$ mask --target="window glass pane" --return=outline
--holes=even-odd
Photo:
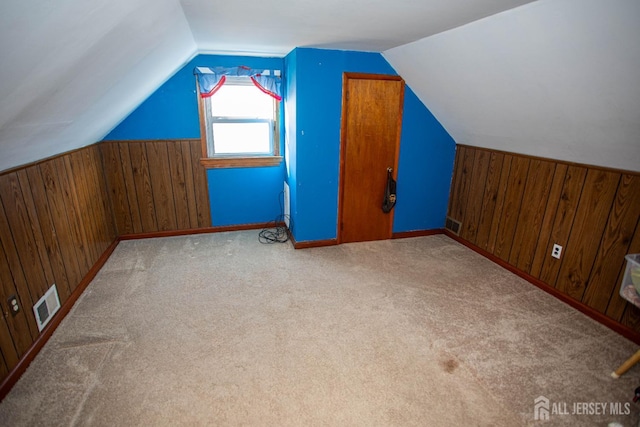
[[[236,85],[225,83],[211,98],[211,109],[213,117],[259,118],[268,119],[272,119],[274,112],[273,98],[259,90],[251,81],[249,85]]]
[[[234,154],[259,153],[270,154],[271,150],[270,135],[270,130],[271,126],[269,122],[260,122],[258,123],[213,123],[213,130],[214,148],[215,154]]]

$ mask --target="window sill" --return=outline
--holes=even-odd
[[[282,162],[283,158],[282,156],[254,156],[252,157],[230,157],[208,158],[201,158],[200,162],[206,169],[215,168],[235,168],[256,167],[277,166]]]

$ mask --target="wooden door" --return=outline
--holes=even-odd
[[[393,177],[396,178],[402,118],[404,90],[404,81],[398,76],[345,73],[343,80],[343,89],[339,213],[338,236],[339,242],[349,242],[378,240],[391,238],[393,222],[393,210],[389,213],[383,213],[382,208],[387,180],[387,168],[392,168]]]

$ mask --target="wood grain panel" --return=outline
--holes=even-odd
[[[489,235],[498,197],[498,192],[504,159],[504,154],[495,152],[490,154],[490,158],[487,176],[483,193],[483,197],[480,220],[478,224],[475,245],[486,250],[489,240]]]
[[[566,173],[561,196],[559,201],[551,231],[551,235],[544,253],[550,255],[553,245],[556,243],[566,248],[571,229],[586,177],[587,169],[583,167],[569,166]],[[539,278],[544,282],[555,288],[557,278],[561,265],[561,261],[546,255],[541,269]]]
[[[101,151],[106,179],[110,198],[117,229],[119,234],[127,234],[135,231],[132,224],[131,211],[127,197],[128,189],[125,183],[122,171],[123,163],[126,165],[121,159],[117,144],[101,144]],[[133,211],[138,212],[137,206]]]
[[[89,199],[90,211],[95,218],[95,222],[97,227],[96,235],[92,237],[98,244],[98,258],[109,247],[117,236],[114,224],[112,212],[108,198],[105,180],[99,148],[96,146],[92,146],[85,150],[81,151],[85,169],[89,178],[87,180],[87,187],[90,195]]]
[[[530,273],[545,214],[546,204],[548,200],[555,169],[555,163],[533,159],[531,163],[524,190],[522,203],[526,204],[526,208],[519,210],[516,229],[508,262],[523,271]]]
[[[89,270],[93,264],[93,260],[97,258],[97,255],[93,253],[93,243],[90,238],[90,223],[86,209],[86,204],[84,198],[80,196],[81,193],[79,189],[84,186],[85,175],[78,178],[74,175],[71,164],[71,157],[77,152],[74,152],[59,159],[64,166],[64,170],[58,171],[63,183],[65,191],[64,192],[67,214],[69,221],[72,226],[73,233],[76,240],[76,252],[82,261],[84,261],[84,265],[80,264],[81,268],[81,275],[84,276]]]
[[[98,227],[95,221],[95,216],[91,208],[91,201],[92,197],[89,193],[88,185],[91,178],[89,171],[85,167],[82,152],[77,151],[66,156],[66,164],[72,185],[72,189],[74,196],[74,202],[82,225],[84,246],[89,268],[98,257],[101,252],[99,249],[99,240],[95,238],[98,234]]]
[[[143,232],[157,231],[158,227],[156,215],[156,211],[147,157],[146,144],[141,142],[139,143],[129,143],[129,149],[135,186],[136,197],[138,209],[140,215]],[[129,187],[128,191],[132,191]]]
[[[147,155],[151,180],[151,185],[155,207],[158,230],[161,231],[173,230],[177,229],[176,215],[171,182],[171,175],[166,142],[162,141],[147,143]]]
[[[461,160],[460,169],[456,171],[456,179],[453,188],[453,201],[449,216],[456,220],[462,222],[464,228],[464,220],[466,203],[468,195],[471,176],[473,168],[473,162],[475,151],[473,148],[465,147],[458,147],[459,155],[457,155]]]
[[[459,210],[458,205],[461,201],[460,192],[461,180],[463,168],[461,167],[464,158],[464,154],[468,147],[457,145],[454,160],[454,168],[452,177],[452,181],[450,189],[450,196],[448,202],[447,214],[452,217],[453,213]]]
[[[181,147],[185,180],[185,188],[189,212],[189,216],[190,228],[199,228],[198,217],[198,213],[194,181],[194,167],[193,160],[191,156],[191,143],[188,141],[181,141],[180,143]]]
[[[540,231],[540,233],[530,271],[531,275],[540,279],[541,270],[545,260],[548,256],[547,248],[549,247],[549,242],[553,227],[553,221],[554,221],[562,193],[563,187],[567,172],[568,166],[565,164],[556,164],[554,174],[545,208],[545,212]]]
[[[124,184],[123,192],[127,198],[132,229],[118,233],[120,234],[139,233],[143,231],[143,227],[140,210],[139,203],[137,196],[136,185],[134,177],[134,169],[130,154],[129,144],[123,142],[110,144],[115,146],[114,150],[119,151],[121,162],[121,170],[116,170],[123,173],[121,178]]]
[[[601,312],[605,312],[612,294],[616,288],[616,281],[624,267],[625,263],[624,257],[627,253],[638,222],[638,214],[640,210],[640,176],[628,175],[623,175],[620,181],[611,211],[593,265],[593,269],[589,277],[585,293],[582,301],[586,304]]]
[[[6,376],[8,374],[9,370],[7,367],[5,360],[0,348],[0,378],[2,378]]]
[[[21,270],[24,275],[25,282],[30,296],[31,306],[46,292],[47,284],[39,254],[33,233],[27,209],[16,172],[0,177],[0,198],[5,208],[6,221],[0,225],[0,239],[3,241],[13,276],[20,273],[16,270]]]
[[[504,157],[500,175],[500,179],[498,185],[498,194],[496,199],[494,212],[489,233],[489,239],[487,243],[487,249],[490,253],[494,253],[499,229],[500,230],[502,214],[504,207],[506,195],[506,191],[509,183],[509,179],[513,157],[512,155],[505,155]]]
[[[105,142],[100,144],[100,151],[103,157],[107,187],[118,226],[118,234],[122,235],[203,228],[211,227],[206,171],[200,164],[200,140],[179,140],[177,141],[131,141]]]
[[[97,169],[101,162],[97,147],[93,146],[85,150],[78,151],[77,162],[82,168],[83,174],[77,177],[85,182],[86,200],[87,209],[92,221],[92,228],[93,232],[88,238],[93,242],[95,249],[95,258],[92,259],[92,266],[110,244],[115,236],[110,230],[109,224],[113,222],[108,204],[104,203],[104,192],[105,186],[99,181],[104,180],[104,174]]]
[[[43,232],[39,219],[36,206],[26,170],[23,169],[16,172],[17,173],[28,216],[27,223],[31,229],[34,239],[34,243],[38,252],[39,258],[46,282],[46,288],[40,290],[38,298],[41,297],[51,284],[55,283],[55,277],[51,263],[45,236],[45,232]]]
[[[82,222],[82,217],[79,212],[75,195],[75,186],[72,181],[73,177],[70,173],[68,164],[69,158],[65,156],[53,160],[58,176],[64,209],[66,213],[72,240],[72,248],[78,261],[78,265],[80,269],[80,280],[90,268],[90,259],[87,253],[87,240]],[[72,292],[78,282],[71,283],[73,287]]]
[[[640,332],[640,311],[630,305],[617,294],[624,270],[624,254],[640,252],[640,184],[640,173],[630,172],[553,160],[475,147],[458,146],[449,206],[451,214],[455,210],[457,218],[472,222],[464,225],[460,238],[521,273],[548,286],[555,287],[555,295],[561,295],[563,300],[573,301],[627,330],[627,326]],[[550,256],[552,247],[556,243],[563,246],[562,258],[558,260]],[[488,154],[489,160],[486,172],[478,157],[483,150]],[[473,167],[469,168],[469,155],[473,151]],[[479,218],[474,236],[473,227],[479,211]]]
[[[75,284],[79,283],[82,278],[82,274],[77,255],[75,245],[67,216],[66,208],[62,194],[63,190],[62,191],[54,163],[55,162],[52,161],[39,164],[40,169],[45,185],[45,192],[56,232],[61,255],[65,265],[69,284],[69,292],[73,290]]]
[[[194,142],[191,142],[191,151],[193,170],[193,184],[195,189],[196,203],[198,219],[198,226],[201,228],[206,227],[210,227],[212,224],[209,205],[209,198],[206,171],[204,167],[200,165],[200,145]]]
[[[493,254],[504,260],[508,261],[511,250],[521,204],[528,173],[530,161],[528,158],[520,157],[513,157],[511,165],[511,170],[509,176],[509,181],[505,195],[504,203],[500,220],[500,225]]]
[[[64,238],[56,233],[56,226],[52,216],[47,198],[47,190],[40,169],[38,165],[27,168],[26,171],[29,182],[28,186],[33,197],[42,234],[47,253],[57,287],[61,303],[66,300],[70,293],[69,279],[67,273],[67,267],[63,258],[60,246],[59,239]]]
[[[26,283],[20,281],[23,277],[12,271],[6,255],[6,250],[4,247],[4,240],[0,240],[0,272],[0,293],[3,303],[11,296],[16,295],[19,305],[24,309],[15,315],[8,314],[4,316],[18,357],[25,353],[37,335],[37,329],[34,319],[26,314],[31,306],[31,300]],[[29,324],[31,319],[34,325]],[[19,279],[14,279],[13,274]],[[7,347],[7,353],[11,349]]]
[[[189,204],[187,198],[186,182],[181,142],[167,141],[167,147],[170,175],[170,181],[172,189],[176,220],[177,229],[184,230],[191,228],[190,223]]]
[[[563,254],[561,267],[555,287],[562,292],[580,301],[586,287],[588,278],[593,268],[593,264],[613,202],[620,178],[620,174],[596,169],[590,169],[585,180],[585,185],[576,214],[567,247]]]
[[[13,283],[19,299],[21,307],[30,308],[36,300],[34,300],[19,258],[18,250],[15,245],[6,214],[7,210],[1,198],[0,201],[0,240],[2,244],[6,261],[6,269],[12,278],[11,282]],[[32,316],[27,316],[28,330],[22,332],[29,335],[34,339],[38,332],[35,320]],[[36,277],[32,269],[29,277]]]
[[[0,316],[0,351],[7,370],[11,370],[19,362],[19,355],[11,335],[7,320],[4,316]],[[4,296],[4,292],[2,292],[3,301],[7,299]]]
[[[469,191],[465,210],[463,226],[460,235],[463,238],[475,243],[481,216],[485,190],[490,161],[491,153],[484,150],[476,150],[474,154],[473,166],[471,175],[473,178],[469,185]]]

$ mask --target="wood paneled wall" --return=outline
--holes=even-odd
[[[61,304],[65,303],[105,252],[121,235],[204,228],[211,225],[205,168],[200,165],[201,140],[143,141],[104,142],[0,174],[0,302],[3,314],[0,324],[0,382],[4,380],[40,335],[31,309],[53,283],[57,286]],[[21,309],[15,316],[9,311],[8,297],[17,295]]]
[[[200,139],[194,140],[164,141],[122,141],[104,142],[100,144],[108,188],[108,193],[112,203],[117,230],[119,235],[202,228],[211,226],[208,194],[205,169],[200,165],[201,149]]]
[[[458,145],[449,205],[449,216],[461,222],[460,237],[498,257],[502,260],[635,331],[640,331],[640,310],[625,301],[618,294],[625,265],[624,256],[629,253],[640,253],[640,174],[538,158],[466,146]],[[555,242],[563,247],[561,260],[550,257],[551,250]]]
[[[91,146],[49,160],[0,174],[0,303],[3,313],[0,323],[0,381],[14,367],[39,335],[32,308],[52,284],[56,284],[61,304],[65,302],[103,253],[117,238],[106,189],[101,158],[98,146]],[[12,294],[17,296],[21,310],[15,316],[10,312],[7,300]]]

